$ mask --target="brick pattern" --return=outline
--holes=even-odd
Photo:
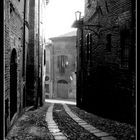
[[[10,122],[10,70],[10,65],[11,53],[14,48],[16,50],[17,58],[16,60],[17,64],[17,114],[13,120],[15,120],[22,111],[23,109],[23,89],[25,86],[25,93],[27,90],[29,97],[29,99],[27,95],[27,99],[30,103],[30,105],[34,105],[36,101],[35,97],[36,97],[38,85],[38,40],[38,16],[38,12],[35,13],[34,8],[38,9],[38,1],[30,0],[30,2],[26,0],[26,12],[25,19],[26,17],[25,34],[25,38],[23,36],[24,30],[23,26],[24,12],[24,0],[20,1],[14,0],[6,0],[5,5],[5,57],[5,94],[6,106],[5,110],[7,117],[5,121],[7,126],[5,127],[9,130],[11,125],[13,121]],[[25,75],[21,75],[23,74],[23,53],[25,56]],[[25,52],[24,52],[23,51],[23,43],[24,39],[25,39]],[[34,20],[35,22],[37,24],[34,24]],[[41,64],[41,60],[40,58],[40,62]],[[29,31],[30,28],[30,33]],[[29,36],[30,38],[27,37]]]
[[[7,122],[7,124],[5,124],[7,128],[8,129],[9,129],[11,124],[10,119],[10,65],[11,53],[14,48],[16,49],[17,57],[17,104],[17,113],[21,112],[20,111],[20,105],[22,104],[22,100],[20,99],[22,94],[22,76],[21,78],[22,70],[22,35],[23,37],[21,28],[23,24],[23,2],[19,3],[16,3],[16,1],[12,1],[6,0],[5,5],[5,100],[9,101],[8,102],[6,107],[5,110],[7,114],[5,115],[8,115],[5,122]],[[12,11],[10,11],[10,5],[12,5]]]
[[[54,120],[53,119],[53,112],[52,114],[53,110],[54,104],[51,104],[49,108],[48,109],[47,113],[46,114],[46,123],[47,121],[49,131],[51,132],[54,137],[55,140],[67,140],[66,136],[62,133],[58,127],[58,126]]]
[[[79,49],[80,53],[79,54],[80,58],[78,66],[82,68],[80,71],[78,79],[80,81],[82,81],[80,86],[77,88],[83,88],[80,96],[83,100],[83,106],[88,109],[89,103],[90,101],[92,104],[95,99],[95,106],[101,102],[106,105],[104,107],[109,109],[109,106],[113,105],[115,109],[119,111],[118,108],[122,108],[122,111],[118,112],[124,117],[121,118],[127,118],[129,113],[130,118],[134,120],[134,100],[135,100],[133,95],[135,91],[133,87],[135,83],[131,81],[135,81],[133,74],[134,72],[134,68],[135,67],[131,68],[132,63],[134,63],[134,53],[131,55],[131,50],[135,50],[134,42],[134,38],[130,39],[133,35],[134,29],[136,27],[132,27],[132,23],[135,21],[132,21],[132,5],[132,1],[128,0],[117,0],[119,1],[111,0],[95,0],[91,2],[90,6],[87,6],[87,0],[85,6],[85,16],[83,19],[85,26],[83,29],[83,35],[78,33],[78,39],[83,38],[83,45],[80,51],[80,42],[78,42]],[[120,37],[121,31],[125,30],[126,28],[130,33],[127,37],[126,44],[129,49],[130,54],[128,58],[128,67],[122,68],[122,56],[121,39]],[[88,64],[87,53],[87,45],[86,36],[90,32],[92,35],[92,40],[91,57],[90,62],[91,60],[91,65]],[[106,36],[111,33],[111,51],[108,51],[106,48],[108,42]],[[85,25],[101,25],[101,28],[89,26]],[[98,110],[102,109],[102,105],[98,105],[100,106]],[[123,110],[127,111],[124,114]],[[81,65],[80,61],[83,61]],[[82,89],[76,89],[80,91]],[[84,94],[88,92],[90,94]],[[111,117],[111,115],[113,114],[109,113]],[[133,61],[129,61],[132,59]],[[102,99],[100,98],[102,95]],[[129,108],[131,111],[130,113]]]
[[[65,104],[63,104],[63,106],[68,115],[82,127],[94,135],[102,139],[102,140],[106,140],[104,138],[105,136],[107,140],[108,137],[108,140],[116,140],[116,138],[112,136],[108,133],[104,132],[89,124],[85,121],[77,116],[73,113],[72,112],[69,107]]]

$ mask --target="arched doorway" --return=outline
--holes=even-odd
[[[57,83],[57,97],[60,98],[66,98],[64,99],[68,98],[68,82],[64,80],[59,80]]]
[[[17,111],[17,54],[15,49],[13,49],[11,54],[10,67],[10,121],[14,115]]]

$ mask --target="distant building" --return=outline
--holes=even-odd
[[[53,58],[51,62],[53,66],[52,67],[53,71],[52,69],[53,75],[52,73],[53,89],[52,94],[53,94],[52,98],[56,98],[75,99],[76,97],[76,75],[75,77],[76,67],[76,32],[74,31],[57,37],[51,38],[50,39],[52,42],[52,54]]]
[[[78,106],[94,113],[99,114],[103,116],[108,117],[130,123],[134,123],[135,119],[135,73],[135,52],[136,48],[135,43],[135,1],[129,0],[110,0],[85,0],[85,16],[78,21],[75,21],[73,25],[74,27],[78,28],[77,33],[77,54],[78,52],[77,61],[77,106]]]

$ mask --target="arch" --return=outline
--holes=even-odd
[[[13,49],[11,54],[10,65],[10,121],[14,115],[17,111],[17,56],[16,49]]]

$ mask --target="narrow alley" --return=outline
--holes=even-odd
[[[0,140],[136,140],[137,130],[137,58],[136,11],[137,0],[3,0],[3,25],[3,44],[1,54],[1,59],[2,74],[0,74],[2,82],[0,101],[2,109],[0,113],[2,120]]]
[[[6,137],[6,140],[135,140],[135,130],[134,126],[129,125],[125,123],[121,123],[100,117],[80,109],[75,106],[75,102],[66,102],[64,101],[62,102],[58,100],[57,102],[52,100],[52,102],[48,100],[47,101],[44,106],[37,109],[38,110],[31,109],[23,114],[18,120]]]

